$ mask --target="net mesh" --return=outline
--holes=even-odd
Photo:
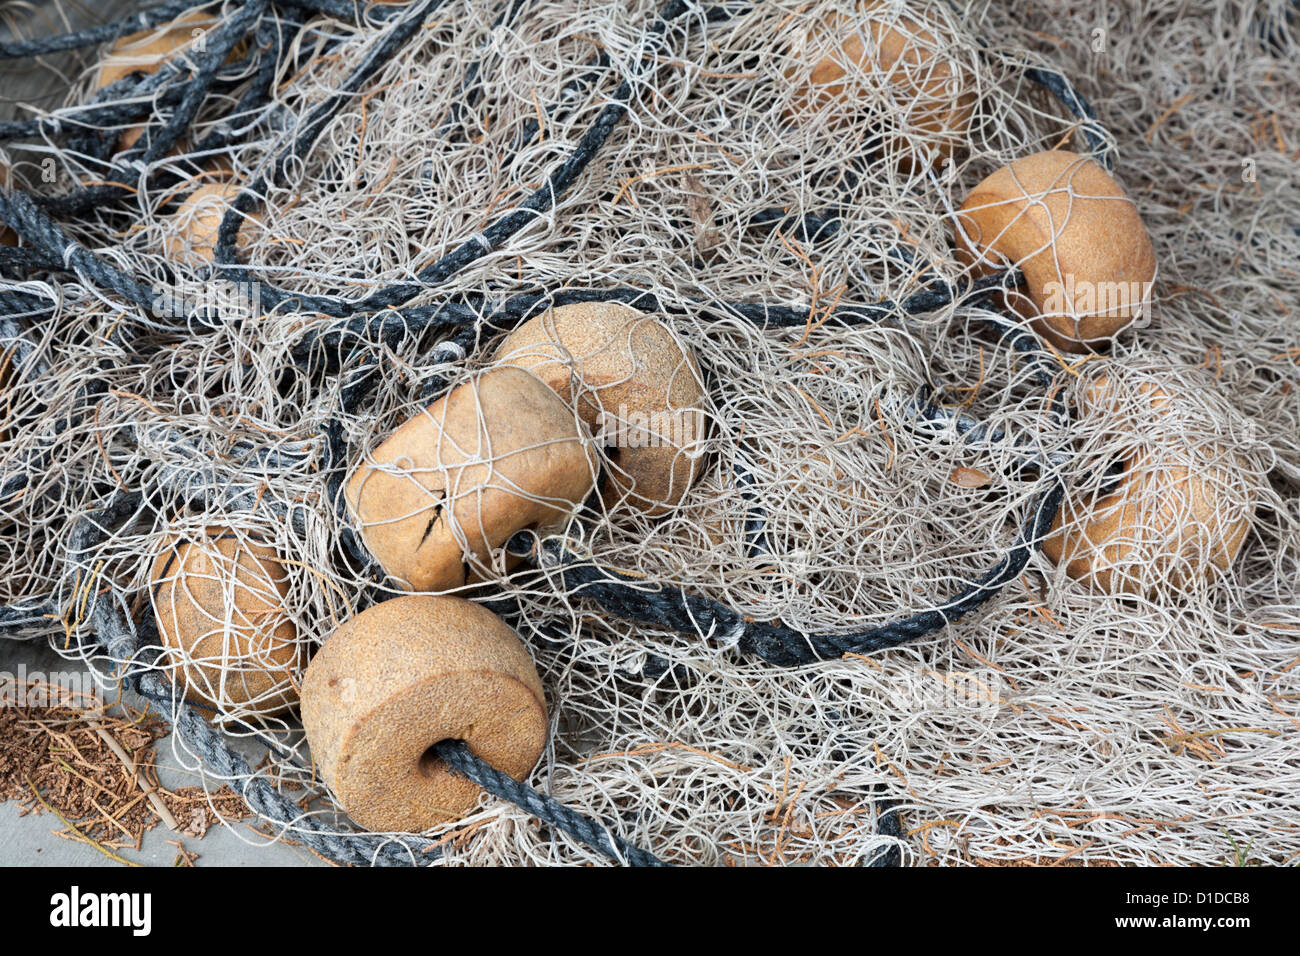
[[[859,864],[898,842],[906,863],[1037,861],[1217,864],[1238,844],[1271,863],[1300,854],[1296,747],[1300,427],[1293,328],[1300,236],[1296,114],[1300,69],[1285,4],[1151,2],[1133,10],[1064,3],[1013,17],[995,3],[908,9],[883,4],[868,15],[913,35],[930,60],[889,70],[844,54],[841,16],[862,18],[852,2],[771,3],[707,25],[696,15],[648,43],[653,4],[549,0],[494,28],[475,3],[447,3],[326,126],[284,185],[265,188],[239,237],[249,278],[296,293],[358,297],[413,276],[530,195],[589,128],[621,79],[632,78],[629,115],[570,191],[507,243],[411,303],[492,302],[532,289],[642,288],[701,366],[705,423],[694,485],[663,514],[593,502],[565,531],[601,564],[726,602],[750,618],[810,631],[862,628],[940,604],[1006,553],[1044,479],[1024,462],[1054,462],[1070,486],[1061,520],[1076,543],[1117,493],[1135,512],[1116,517],[1121,595],[1040,555],[987,606],[941,632],[888,652],[781,670],[732,652],[727,634],[685,635],[622,621],[562,586],[553,570],[494,561],[466,596],[504,603],[545,684],[553,732],[531,783],[674,862]],[[237,320],[196,332],[76,281],[5,281],[59,303],[8,343],[1,439],[6,475],[26,474],[26,486],[0,503],[0,600],[9,605],[50,593],[57,611],[42,634],[106,678],[198,665],[161,647],[117,661],[89,636],[88,604],[117,599],[138,616],[160,552],[213,528],[277,555],[286,639],[305,658],[337,625],[389,591],[347,552],[341,484],[395,427],[488,369],[508,327],[485,306],[470,338],[433,325],[392,336],[353,326],[327,375],[303,360],[300,342],[338,329],[323,313],[251,308],[245,290],[207,275],[202,223],[176,209],[197,184],[250,184],[387,29],[315,17],[279,65],[271,115],[219,149],[161,157],[172,184],[131,181],[129,200],[62,222],[71,237],[171,296],[214,297]],[[1088,153],[1080,123],[1026,75],[1026,67],[1062,69],[1087,96],[1117,145],[1116,170],[1152,237],[1160,270],[1148,314],[1100,357],[1060,356],[1049,394],[991,329],[988,301],[850,326],[827,320],[835,304],[903,298],[930,278],[969,275],[951,249],[954,212],[983,177],[1029,153],[1058,146]],[[351,829],[317,776],[293,713],[274,713],[214,686],[224,732],[266,760],[259,771],[328,825]],[[487,797],[470,817],[431,832],[443,863],[580,863],[604,857]],[[105,164],[53,138],[8,151],[16,180],[48,192],[102,179]],[[88,552],[69,552],[70,524],[118,489],[146,491],[149,506]],[[927,393],[950,416],[987,423],[998,435],[975,445],[916,430],[910,398]],[[810,309],[805,326],[772,329],[709,306],[735,300]],[[811,98],[799,79],[823,56],[839,57],[849,98]],[[931,163],[951,145],[931,125],[969,101],[972,119],[949,163]],[[880,799],[896,801],[908,834],[901,842],[876,831]],[[226,122],[216,102],[201,111],[185,141],[194,144]],[[1242,520],[1248,527],[1235,560],[1213,560]],[[1059,392],[1074,409],[1069,428],[1053,424],[1049,404]],[[89,64],[68,103],[93,96],[98,71]],[[248,583],[218,559],[213,574],[233,593]],[[362,369],[374,384],[358,403],[344,393]],[[337,427],[349,452],[338,462],[322,436]],[[177,737],[182,762],[221,783]],[[44,158],[57,168],[57,187],[41,184]],[[234,640],[217,657],[259,653]],[[463,81],[478,62],[477,99]]]

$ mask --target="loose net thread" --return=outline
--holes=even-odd
[[[526,565],[474,595],[502,609],[534,653],[550,703],[554,733],[532,783],[675,862],[870,862],[899,847],[909,862],[1038,858],[1189,863],[1221,863],[1234,840],[1277,862],[1300,850],[1287,792],[1294,790],[1295,532],[1298,429],[1286,311],[1295,302],[1295,174],[1279,152],[1258,148],[1259,194],[1247,208],[1242,190],[1197,191],[1174,136],[1209,137],[1196,159],[1236,183],[1230,152],[1250,127],[1207,94],[1163,120],[1157,63],[1176,63],[1169,101],[1220,83],[1262,111],[1295,96],[1295,59],[1277,55],[1268,84],[1227,40],[1205,64],[1188,46],[1189,25],[1211,16],[1168,3],[1141,22],[1115,22],[1108,70],[1065,43],[1051,61],[1080,82],[1122,146],[1118,171],[1153,235],[1162,271],[1149,326],[1121,338],[1108,357],[1059,374],[1052,386],[1072,399],[1100,371],[1128,382],[1150,374],[1185,399],[1155,434],[1116,429],[1114,416],[1052,426],[1049,395],[990,326],[992,302],[970,300],[870,324],[820,322],[828,305],[904,297],[933,271],[952,281],[951,212],[986,173],[1058,141],[1085,152],[1082,128],[1026,74],[1031,24],[1006,22],[995,8],[925,11],[977,99],[966,151],[935,173],[902,168],[911,140],[883,135],[919,106],[863,75],[850,137],[831,123],[783,118],[795,95],[784,73],[811,17],[781,3],[647,43],[648,3],[613,18],[596,4],[535,4],[495,30],[467,5],[447,5],[363,86],[239,231],[245,275],[299,294],[349,298],[405,281],[530,193],[589,127],[620,78],[634,77],[628,117],[569,191],[503,247],[406,306],[464,302],[454,347],[434,349],[451,332],[408,312],[379,328],[287,308],[203,327],[196,335],[78,282],[6,282],[6,290],[58,305],[6,336],[25,356],[9,375],[5,462],[27,480],[5,504],[4,604],[56,614],[52,642],[107,675],[164,676],[176,663],[93,639],[95,613],[113,601],[145,619],[150,567],[168,537],[216,525],[269,543],[286,562],[286,609],[304,653],[388,587],[348,552],[339,482],[395,425],[487,366],[500,333],[518,320],[491,305],[537,287],[646,289],[708,369],[706,467],[680,506],[656,519],[593,507],[564,531],[601,564],[724,602],[750,618],[812,631],[858,628],[936,606],[1007,551],[1043,481],[1025,461],[1059,462],[1072,493],[1107,484],[1106,469],[1145,443],[1199,469],[1231,448],[1239,478],[1218,491],[1259,501],[1256,526],[1228,576],[1126,601],[1091,592],[1040,557],[990,605],[934,636],[884,654],[779,670],[727,650],[735,635],[688,636],[619,620],[564,587],[554,567]],[[221,154],[235,183],[249,183],[374,44],[381,26],[320,19],[291,41],[305,72],[278,67],[268,119],[209,156],[158,159],[176,178],[59,225],[141,283],[207,289],[201,268],[175,270],[173,202]],[[339,852],[342,857],[479,863],[596,861],[597,852],[536,825],[524,810],[491,799],[454,827]],[[178,756],[212,780],[323,798],[292,718],[222,728],[270,765],[252,777],[205,764],[190,738],[177,736]],[[123,488],[148,492],[147,508],[85,552],[69,541],[77,519]],[[917,428],[916,398],[999,431],[1002,439],[971,443]],[[709,305],[740,300],[813,309],[810,321],[778,332]],[[65,186],[103,172],[51,137],[41,148],[61,162]],[[325,798],[284,835],[351,829]],[[876,831],[882,796],[897,801],[912,837],[904,843]],[[1058,11],[1050,30],[1091,37],[1091,13]],[[196,142],[223,122],[209,103],[188,134]],[[481,60],[479,99],[465,107],[460,80]],[[333,459],[322,434],[335,428],[346,457]],[[1223,16],[1246,35],[1260,18]]]

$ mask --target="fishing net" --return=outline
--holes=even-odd
[[[609,298],[666,321],[697,359],[702,429],[675,448],[695,477],[679,501],[652,514],[606,493],[524,541],[474,557],[461,593],[500,613],[530,649],[546,692],[552,733],[530,784],[671,862],[709,865],[1040,862],[1218,864],[1238,845],[1275,864],[1300,854],[1296,736],[1300,447],[1294,323],[1300,249],[1295,11],[1285,4],[1149,2],[1127,11],[1064,3],[1016,15],[996,4],[731,3],[664,12],[655,3],[511,2],[493,9],[465,2],[364,7],[326,3],[210,5],[190,61],[216,70],[174,147],[154,148],[167,123],[188,108],[164,72],[102,88],[95,46],[73,63],[66,107],[24,113],[29,135],[7,141],[4,161],[67,241],[136,283],[127,294],[67,251],[58,262],[27,237],[5,262],[0,591],[7,626],[171,707],[176,755],[210,785],[242,791],[277,839],[298,839],[348,862],[587,863],[605,854],[488,795],[468,817],[425,833],[361,837],[320,780],[294,711],[273,706],[336,626],[402,588],[374,564],[345,500],[345,482],[397,426],[491,370],[505,334],[552,304]],[[1025,154],[1064,147],[1112,166],[1151,235],[1160,269],[1148,309],[1100,355],[1068,355],[1029,340],[1015,312],[1015,275],[985,295],[952,249],[956,211],[977,183]],[[259,626],[275,615],[272,645],[226,642],[186,656],[167,646],[156,563],[182,546],[197,549],[202,570],[165,570],[165,586],[255,592]],[[864,632],[943,607],[993,569],[1012,569],[960,619],[891,648],[775,666],[744,637],[749,625],[828,635]],[[868,16],[909,32],[929,59],[891,71],[838,53],[845,28]],[[1048,531],[1060,538],[1118,514],[1122,538],[1091,578],[1023,543]],[[573,569],[616,575],[625,593],[685,593],[735,616],[624,614]],[[528,206],[620,101],[627,113],[567,186]],[[825,55],[843,59],[849,100],[811,96],[799,77]],[[617,450],[591,443],[592,481],[618,473]],[[113,158],[122,134],[153,118],[133,156]],[[203,675],[209,702],[184,701],[182,672]],[[944,119],[969,108],[969,128],[954,138]],[[500,242],[495,222],[533,208]],[[24,39],[54,31],[33,21],[12,26]],[[232,554],[275,554],[276,572]]]

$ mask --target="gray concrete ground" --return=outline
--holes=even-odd
[[[140,850],[128,849],[119,853],[122,857],[147,866],[171,866],[178,849],[167,842],[179,840],[187,851],[198,853],[197,866],[255,866],[326,865],[305,849],[282,843],[265,845],[266,839],[250,830],[246,822],[237,822],[228,827],[212,827],[201,840],[179,835],[160,825],[145,835]],[[121,866],[86,843],[54,835],[65,828],[53,814],[33,812],[21,817],[18,803],[0,803],[0,866]],[[17,674],[24,664],[27,672],[72,673],[79,671],[51,650],[43,641],[0,641],[0,673]],[[158,742],[159,781],[168,788],[196,784],[197,780],[174,759],[169,739]]]

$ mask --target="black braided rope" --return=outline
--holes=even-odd
[[[1026,76],[1041,85],[1064,105],[1071,114],[1081,120],[1081,132],[1095,159],[1107,170],[1113,170],[1114,163],[1113,150],[1107,142],[1104,127],[1086,100],[1073,86],[1064,75],[1054,70],[1029,66],[1025,71]]]
[[[508,213],[419,272],[414,281],[395,284],[358,299],[292,293],[261,281],[253,282],[253,274],[234,260],[236,238],[246,216],[269,184],[281,184],[291,160],[304,156],[325,124],[344,100],[354,94],[381,64],[374,62],[381,55],[391,55],[383,44],[348,77],[339,93],[318,107],[290,147],[274,164],[271,175],[257,179],[233,200],[221,223],[215,253],[222,278],[251,284],[259,297],[258,307],[267,312],[283,307],[296,311],[316,312],[335,317],[394,309],[427,289],[442,283],[500,247],[527,226],[544,218],[590,164],[628,111],[632,93],[632,78],[624,78],[568,157],[549,173],[542,185]],[[665,34],[670,23],[689,11],[683,0],[671,0],[645,33],[652,42]],[[442,0],[428,0],[389,36],[389,43],[401,43]]]
[[[1017,578],[1049,530],[1064,495],[1064,483],[1054,478],[1049,489],[1034,505],[1027,530],[998,562],[943,605],[869,628],[846,632],[810,633],[777,624],[749,620],[737,609],[672,585],[647,584],[644,579],[595,563],[560,537],[540,541],[538,559],[542,568],[556,573],[567,593],[591,599],[607,612],[639,624],[714,639],[776,666],[788,667],[887,649],[932,634],[975,610],[995,596],[1004,585]]]
[[[175,19],[183,13],[214,6],[218,0],[171,0],[127,17],[67,33],[0,44],[0,59],[30,58],[71,50],[115,40],[124,35],[152,29]],[[369,22],[380,24],[399,15],[400,11],[391,4],[344,0],[278,0],[281,4],[313,13],[321,13],[354,24]]]
[[[606,612],[642,625],[699,636],[756,656],[775,666],[799,666],[852,654],[869,654],[930,635],[981,607],[1021,573],[1050,530],[1066,491],[1058,461],[1039,463],[1041,490],[1034,498],[1015,542],[991,567],[941,605],[868,628],[844,632],[806,632],[780,624],[750,620],[740,610],[673,585],[656,583],[599,564],[565,536],[551,536],[537,541],[532,532],[519,532],[506,546],[514,555],[534,559],[542,570],[558,577],[565,592],[592,600]],[[1033,364],[1032,372],[1045,393],[1053,381],[1042,349],[1035,337],[1012,320],[998,326],[1007,342]],[[1049,417],[1062,428],[1069,416],[1060,390],[1054,390],[1049,401]]]
[[[468,779],[490,793],[516,804],[544,822],[562,830],[581,842],[622,864],[637,867],[663,867],[669,865],[650,852],[640,848],[613,833],[603,824],[523,784],[474,755],[463,741],[442,741],[433,748],[438,757],[448,764],[453,772]]]
[[[814,321],[831,326],[850,326],[894,320],[899,314],[920,315],[1023,285],[1023,276],[1018,270],[953,281],[936,275],[928,285],[906,297],[859,304],[841,300],[831,311],[814,314],[806,307],[702,298],[679,303],[664,300],[648,290],[630,287],[596,289],[568,288],[517,293],[501,300],[477,296],[420,307],[358,316],[304,332],[290,349],[295,362],[310,365],[313,360],[336,372],[341,363],[329,359],[330,354],[383,345],[391,346],[425,331],[458,329],[454,341],[462,348],[476,340],[479,332],[494,334],[508,330],[549,309],[577,303],[617,302],[651,313],[691,315],[713,318],[739,318],[763,329],[802,328]],[[353,411],[366,394],[362,389],[344,410]]]
[[[212,0],[207,3],[190,0],[170,0],[170,1],[115,21],[63,34],[0,44],[0,59],[28,58],[66,51],[113,40],[123,35],[153,28],[174,19],[184,12],[211,5]]]
[[[48,626],[50,619],[58,617],[56,605],[50,600],[39,598],[0,607],[0,631],[17,634]]]
[[[84,134],[99,127],[117,126],[140,119],[151,112],[155,105],[165,107],[178,103],[185,92],[181,86],[164,87],[167,80],[180,76],[181,67],[172,62],[138,83],[130,76],[119,80],[95,94],[89,103],[65,109],[54,115],[0,122],[0,142],[48,135],[52,136]],[[130,98],[124,100],[117,97],[130,94]]]
[[[876,826],[878,835],[892,837],[895,842],[876,855],[868,865],[872,867],[901,867],[901,852],[899,844],[905,837],[898,802],[887,798],[882,798],[876,801],[876,808],[878,815]]]

